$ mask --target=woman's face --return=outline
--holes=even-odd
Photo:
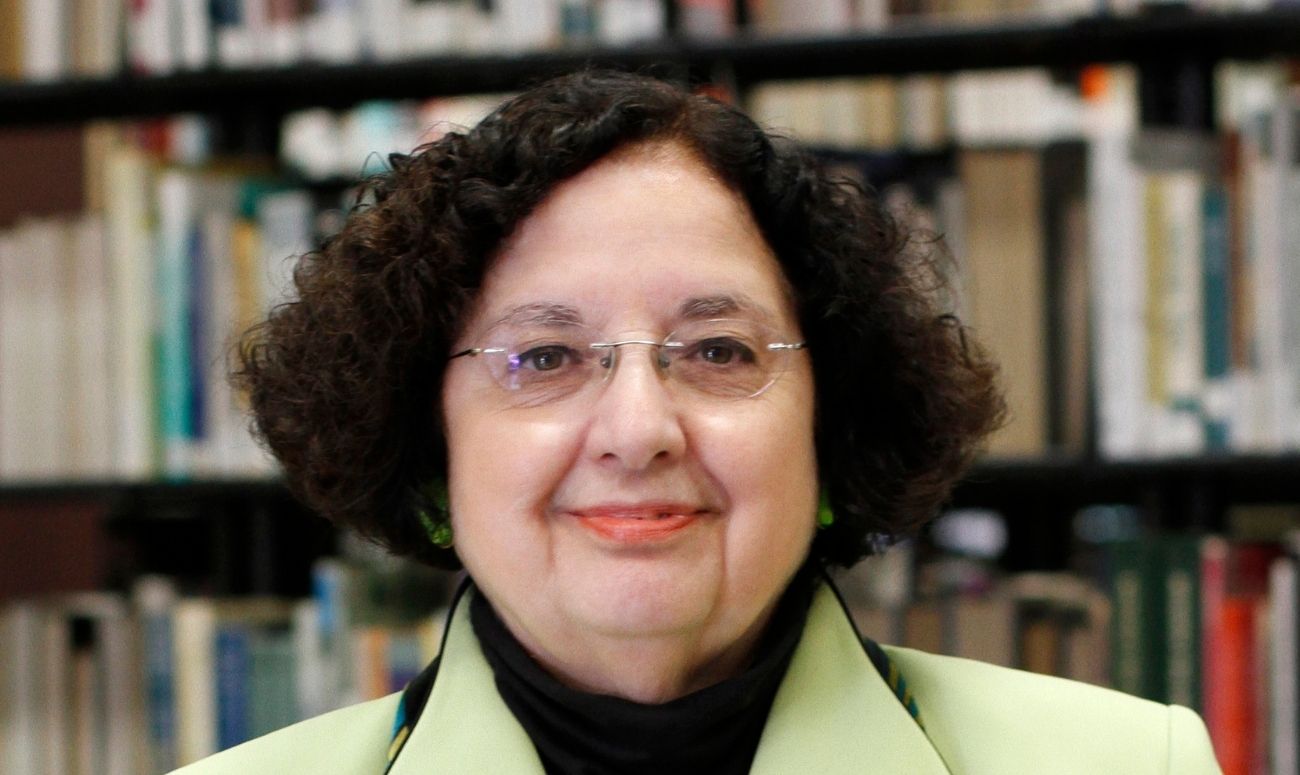
[[[521,402],[494,380],[482,357],[457,357],[447,370],[441,399],[449,452],[449,493],[456,550],[468,571],[522,644],[548,666],[564,665],[595,639],[645,639],[681,643],[702,660],[718,659],[737,644],[752,644],[778,597],[809,551],[817,497],[813,436],[814,388],[806,352],[790,351],[786,369],[768,390],[748,399],[691,396],[654,364],[652,348],[634,343],[619,348],[614,372],[564,399]],[[690,320],[702,317],[738,318],[766,324],[782,343],[802,341],[778,264],[742,199],[676,145],[659,145],[619,151],[557,187],[506,243],[487,273],[472,318],[456,350],[485,345],[503,326],[589,326],[609,341],[658,340]]]

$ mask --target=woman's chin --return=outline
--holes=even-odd
[[[721,598],[721,574],[714,569],[695,568],[692,572],[684,573],[678,568],[658,567],[651,564],[638,567],[624,567],[596,577],[567,578],[567,606],[576,624],[603,635],[615,637],[647,637],[682,635],[707,625]]]

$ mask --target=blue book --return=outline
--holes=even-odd
[[[174,663],[171,616],[166,612],[150,612],[142,617],[141,625],[144,656],[146,700],[151,759],[154,771],[164,772],[174,768],[177,762],[176,747],[176,709]]]
[[[199,220],[194,219],[188,240],[189,276],[186,309],[186,330],[189,355],[187,380],[188,396],[185,405],[188,413],[184,423],[186,437],[196,443],[208,434],[206,390],[209,370],[221,364],[212,360],[219,354],[208,352],[207,342],[210,313],[207,306],[210,295],[210,264],[212,260]]]
[[[1203,200],[1202,291],[1204,354],[1204,373],[1206,380],[1204,423],[1207,450],[1226,450],[1229,439],[1228,380],[1231,368],[1231,300],[1229,206],[1226,190],[1221,185],[1209,184],[1205,189]]]
[[[224,750],[250,739],[250,689],[252,669],[250,647],[250,633],[246,624],[225,622],[218,626],[215,638],[215,664],[217,672],[216,690],[217,698],[217,750]]]
[[[191,360],[189,307],[191,298],[191,244],[194,231],[194,182],[190,174],[177,170],[167,170],[160,176],[156,191],[158,214],[155,273],[156,317],[154,328],[158,408],[157,413],[163,452],[163,474],[170,477],[184,477],[189,471],[189,449],[191,445]]]

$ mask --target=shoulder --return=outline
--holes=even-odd
[[[1131,772],[1209,774],[1219,772],[1205,727],[1198,716],[1186,708],[1164,705],[1088,684],[958,658],[939,656],[904,648],[884,647],[918,702],[928,735],[953,771],[1121,773]],[[1022,770],[1008,769],[1008,756],[1020,762]]]
[[[400,694],[394,694],[383,698],[351,706],[315,717],[219,753],[176,771],[173,775],[242,775],[265,772],[285,775],[328,772],[343,775],[365,775],[383,773],[387,762],[387,749]]]

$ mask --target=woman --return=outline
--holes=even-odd
[[[207,760],[186,773],[267,772],[409,773],[852,772],[911,773],[1218,772],[1196,715],[1088,686],[862,642],[820,571],[827,565],[850,565],[882,543],[910,533],[930,517],[1002,413],[990,366],[944,307],[939,276],[861,188],[828,178],[807,155],[769,137],[737,110],[647,78],[586,72],[551,81],[506,103],[476,128],[429,144],[373,183],[374,203],[353,213],[343,232],[297,268],[298,300],[276,310],[246,346],[241,378],[250,393],[260,430],[302,499],[402,554],[469,571],[438,660],[402,694],[322,716]]]

